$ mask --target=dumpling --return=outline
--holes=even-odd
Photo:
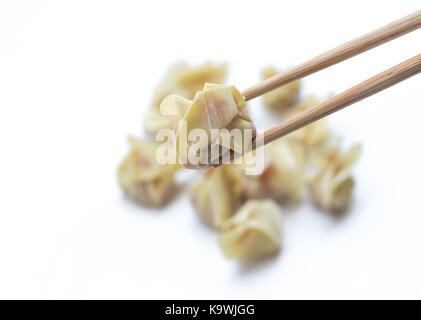
[[[129,137],[129,142],[131,146],[131,151],[123,161],[118,170],[118,176],[120,185],[128,196],[139,203],[148,206],[163,206],[171,197],[175,188],[173,181],[174,174],[181,167],[177,165],[162,165],[157,162],[156,157],[157,144],[132,137]]]
[[[208,224],[218,229],[230,218],[238,207],[241,199],[244,181],[244,176],[242,171],[238,165],[229,164],[216,168],[211,168],[207,169],[203,172],[202,179],[193,184],[192,189],[192,202],[194,207],[202,219]]]
[[[346,211],[350,206],[352,202],[353,196],[354,180],[351,174],[352,168],[360,156],[361,150],[361,145],[357,144],[350,147],[346,153],[341,153],[339,140],[332,140],[318,150],[313,151],[311,158],[312,163],[318,168],[319,172],[314,176],[310,182],[310,190],[313,203],[324,210],[338,213]]]
[[[301,85],[301,81],[297,80],[289,83],[281,87],[271,91],[263,95],[263,101],[266,106],[274,110],[283,111],[294,104],[297,100],[300,92]],[[279,71],[272,67],[267,67],[262,70],[262,77],[264,80],[276,75]]]
[[[177,95],[169,95],[161,103],[161,113],[173,120],[176,131],[175,145],[180,163],[191,168],[205,168],[218,163],[222,155],[228,155],[232,152],[241,155],[251,147],[252,139],[255,135],[255,128],[247,113],[244,98],[238,90],[233,86],[206,83],[202,91],[198,91],[192,101]],[[189,140],[192,134],[198,132],[204,135],[204,139]],[[235,131],[237,135],[229,135]],[[213,132],[217,129],[217,135]]]
[[[303,148],[298,144],[283,138],[275,141],[264,147],[264,159],[265,163],[263,172],[259,176],[247,175],[244,185],[245,190],[244,192],[246,199],[255,198],[259,199],[266,198],[270,198],[282,204],[296,204],[301,200],[306,186],[305,173],[306,168]]]
[[[243,205],[236,214],[223,225],[223,230],[218,242],[225,256],[231,259],[256,259],[277,252],[281,246],[282,234],[282,210],[280,206],[272,200],[267,199],[265,200],[250,200]]]
[[[302,144],[306,148],[311,148],[318,145],[324,141],[329,137],[330,133],[328,129],[326,119],[320,119],[288,135],[288,138],[295,140]],[[319,102],[316,98],[312,97],[293,107],[289,113],[288,117],[292,117],[305,111],[318,104]]]
[[[200,90],[206,82],[223,83],[227,73],[228,65],[224,63],[222,64],[213,64],[209,62],[204,63],[198,66],[191,66],[183,62],[179,62],[174,64],[169,68],[167,73],[157,86],[154,92],[154,96],[150,107],[146,114],[144,123],[146,130],[149,134],[154,135],[161,129],[166,128],[172,128],[172,121],[161,114],[159,108],[163,99],[170,94],[176,94],[184,97],[188,99],[192,99],[196,93],[196,92]]]

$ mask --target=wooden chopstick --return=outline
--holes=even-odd
[[[288,70],[279,73],[274,76],[259,83],[241,92],[247,101],[266,93],[288,83],[299,79],[345,60],[382,44],[412,31],[421,27],[421,9],[412,14],[388,24],[378,29],[339,46],[307,61]]]
[[[421,54],[418,55],[395,66],[339,94],[334,96],[298,115],[268,130],[261,134],[256,136],[253,145],[253,149],[262,145],[267,144],[277,139],[303,127],[326,116],[354,103],[370,96],[421,72]]]

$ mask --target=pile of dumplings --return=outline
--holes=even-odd
[[[330,132],[325,119],[321,119],[263,147],[264,157],[264,169],[259,175],[247,175],[245,164],[229,164],[197,171],[198,178],[189,188],[192,207],[200,219],[213,228],[220,231],[219,244],[223,253],[227,258],[243,260],[256,259],[277,253],[282,246],[282,212],[292,206],[297,206],[308,197],[316,207],[333,215],[343,214],[350,208],[353,198],[354,181],[352,169],[361,154],[361,146],[356,144],[342,151],[341,140]],[[159,164],[156,159],[156,152],[159,145],[153,140],[159,130],[166,128],[173,129],[175,121],[188,118],[192,123],[203,106],[196,102],[204,100],[199,97],[210,90],[213,95],[231,94],[235,101],[231,109],[235,114],[222,125],[228,128],[255,128],[247,112],[244,98],[235,87],[223,85],[229,65],[205,63],[196,67],[180,62],[171,66],[155,90],[152,102],[146,114],[144,125],[150,139],[129,138],[130,152],[123,160],[118,170],[118,178],[121,187],[128,196],[142,206],[163,207],[175,197],[177,188],[174,178],[178,171],[185,170],[180,164],[166,165]],[[316,105],[320,102],[314,97],[300,99],[301,81],[295,81],[262,96],[263,105],[279,117],[279,123]],[[261,79],[267,79],[280,71],[272,67],[262,69]]]

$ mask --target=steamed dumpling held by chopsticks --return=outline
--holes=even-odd
[[[252,139],[255,135],[255,128],[246,111],[245,99],[237,89],[233,86],[206,83],[203,90],[196,93],[192,101],[177,95],[169,95],[161,103],[160,110],[163,115],[171,117],[174,124],[175,138],[174,144],[176,148],[179,163],[191,168],[205,168],[218,163],[223,155],[228,155],[232,152],[242,154],[251,147]]]

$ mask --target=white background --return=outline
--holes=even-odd
[[[299,63],[337,45],[419,9],[419,1],[240,1],[2,1],[0,7],[0,298],[421,298],[421,205],[420,196],[421,74],[329,117],[331,130],[345,138],[346,143],[362,142],[363,153],[355,172],[357,184],[355,205],[344,219],[336,220],[308,205],[284,213],[284,249],[274,258],[248,265],[225,259],[217,246],[217,234],[199,222],[185,193],[163,211],[146,209],[135,205],[123,196],[116,179],[116,168],[128,149],[126,138],[128,134],[144,135],[142,118],[151,100],[151,91],[169,64],[181,58],[193,64],[206,60],[231,62],[229,82],[242,89],[259,81],[258,69],[268,64],[285,67]],[[323,97],[332,92],[338,92],[421,52],[421,29],[305,79],[303,92]],[[249,105],[258,127],[268,128],[279,120],[267,116],[258,98]],[[185,181],[196,178],[194,172],[177,177]]]

